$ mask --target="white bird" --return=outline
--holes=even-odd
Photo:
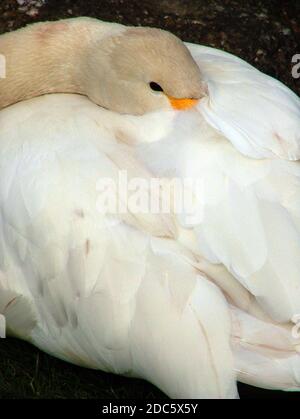
[[[236,375],[241,381],[269,388],[299,389],[300,369],[298,350],[299,340],[293,338],[291,319],[300,305],[298,279],[297,184],[299,164],[288,160],[298,158],[299,99],[286,88],[235,57],[217,50],[190,44],[186,47],[173,35],[154,29],[129,28],[88,19],[73,19],[59,22],[39,24],[0,37],[0,50],[7,58],[7,78],[0,81],[0,108],[23,101],[0,112],[0,205],[1,209],[0,276],[0,313],[5,315],[9,333],[31,342],[50,354],[77,364],[149,380],[172,397],[236,397]],[[202,180],[204,186],[196,197],[200,202],[202,218],[191,223],[187,214],[99,213],[97,184],[104,176],[117,181],[120,170],[126,170],[130,179],[174,175]],[[25,101],[27,97],[62,92],[85,94],[100,106],[81,96],[55,94]]]

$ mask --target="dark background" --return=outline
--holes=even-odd
[[[246,1],[226,0],[69,0],[0,0],[0,33],[18,28],[32,22],[79,16],[89,16],[130,25],[143,25],[154,26],[169,30],[184,40],[219,48],[235,54],[246,60],[268,74],[281,80],[300,95],[300,79],[293,79],[291,75],[292,56],[300,52],[300,0],[250,0]],[[130,398],[149,399],[166,397],[152,386],[142,381],[129,379],[73,366],[48,356],[35,348],[23,342],[10,339],[0,341],[0,398],[88,398],[115,399]],[[240,385],[240,397],[287,398],[300,398],[296,393],[273,392]]]

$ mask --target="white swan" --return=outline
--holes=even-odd
[[[200,68],[201,74],[186,49],[176,38],[161,31],[145,29],[129,29],[88,19],[34,25],[24,30],[0,37],[0,52],[7,56],[8,78],[0,81],[0,107],[32,96],[52,92],[84,93],[106,110],[77,95],[50,95],[17,104],[0,112],[0,204],[1,208],[0,287],[0,312],[6,316],[8,332],[28,340],[53,355],[81,365],[148,379],[172,397],[237,397],[235,379],[269,388],[297,389],[299,385],[299,356],[291,325],[277,325],[269,318],[288,321],[299,303],[296,293],[297,249],[291,240],[296,230],[281,228],[289,237],[290,253],[273,248],[275,230],[268,228],[273,219],[283,224],[286,218],[274,215],[272,209],[290,202],[290,216],[297,214],[296,185],[298,165],[274,157],[297,158],[298,99],[285,88],[230,55],[204,47],[188,45]],[[103,215],[97,209],[97,181],[103,177],[116,178],[123,168],[132,177],[150,178],[153,174],[197,177],[206,181],[200,201],[204,203],[204,218],[191,227],[184,215],[138,214]],[[250,102],[249,89],[257,93],[255,102],[271,108],[262,128],[257,115],[257,131],[248,123],[246,106]],[[278,132],[280,139],[274,146],[267,132],[277,126],[272,115],[281,115],[287,130]],[[289,275],[282,276],[278,266],[271,264],[278,252]],[[266,218],[254,211],[264,197],[268,198]],[[291,190],[286,196],[281,173],[286,173],[292,181]],[[229,104],[239,101],[237,122],[231,119]],[[287,289],[279,302],[275,283]],[[193,106],[193,110],[184,113],[172,111],[172,107],[185,109]],[[282,110],[273,98],[285,100],[286,108]],[[225,97],[227,84],[232,87],[230,102]],[[264,232],[264,244],[256,242]],[[273,269],[278,269],[278,278],[273,279]],[[122,115],[116,112],[145,115],[140,116]],[[226,299],[212,281],[224,291]],[[263,160],[252,159],[261,153]],[[159,59],[158,68],[153,64]]]

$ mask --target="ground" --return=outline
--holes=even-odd
[[[237,55],[246,60],[268,74],[281,80],[300,95],[300,79],[294,79],[291,72],[293,55],[300,54],[300,2],[292,0],[210,0],[46,0],[0,0],[0,33],[18,28],[31,22],[79,16],[91,16],[106,20],[132,25],[143,25],[160,27],[171,31],[184,40],[220,48]],[[42,353],[24,342],[7,339],[0,341],[0,398],[108,398],[112,399],[129,398],[150,399],[166,397],[155,388],[149,384],[136,380],[128,379],[72,366]],[[240,386],[241,397],[297,397],[295,393],[269,392],[245,386]]]

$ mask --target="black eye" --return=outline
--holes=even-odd
[[[155,82],[150,82],[149,85],[152,90],[158,92],[163,92],[163,90],[161,86]]]

